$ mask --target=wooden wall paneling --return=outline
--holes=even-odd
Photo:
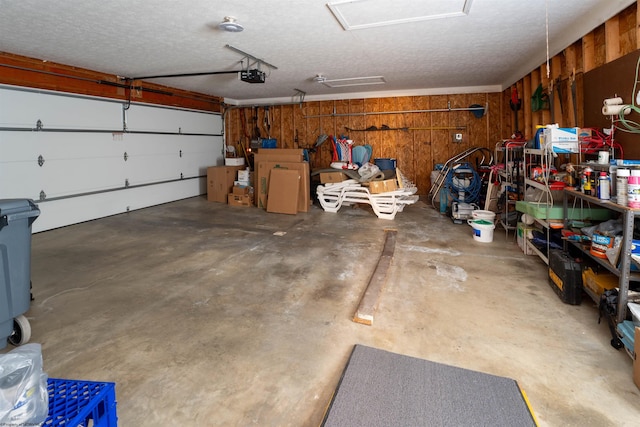
[[[399,130],[387,132],[393,134],[396,147],[394,156],[397,160],[397,166],[406,177],[415,183],[415,169],[414,146],[413,138],[414,134],[414,130]],[[400,127],[413,128],[413,118],[417,113],[403,113],[401,114],[395,114],[393,127]],[[412,97],[398,97],[393,106],[397,111],[408,111],[414,109]]]
[[[522,107],[518,114],[524,118],[519,121],[520,130],[526,139],[530,139],[532,134],[531,130],[532,124],[535,120],[532,116],[531,103],[530,101],[532,93],[532,81],[535,80],[535,71],[531,74],[526,76],[522,81],[522,91],[519,91],[522,99]]]
[[[342,133],[348,133],[347,128],[351,127],[351,117],[349,116],[350,112],[350,104],[349,100],[338,100],[333,103],[336,115],[333,121],[333,127],[329,128],[323,128],[324,132],[328,134],[334,135]],[[364,135],[358,135],[357,139],[360,144],[364,144]]]
[[[535,113],[531,107],[531,99],[535,90],[536,90],[539,84],[541,84],[541,72],[539,67],[533,71],[530,75],[530,92],[526,98],[526,102],[525,107],[529,109],[524,111],[528,112],[525,118],[525,122],[526,126],[525,131],[525,137],[528,139],[532,137],[535,133],[532,129],[537,125],[544,124],[542,120],[542,111],[536,111]],[[526,117],[530,117],[531,121],[527,121]]]
[[[604,26],[605,28],[605,56],[606,64],[620,57],[621,56],[620,45],[620,26],[619,17],[620,16],[616,15],[605,22]]]
[[[572,95],[572,85],[577,76],[582,74],[587,67],[586,61],[591,61],[591,66],[595,67],[595,36],[593,36],[590,43],[582,43],[578,41],[565,49],[565,67],[562,73],[566,78],[564,81],[564,86],[565,114],[564,112],[565,124],[568,128],[578,126],[576,118],[576,113],[574,105],[574,101]],[[578,89],[576,82],[576,97]]]
[[[576,108],[575,114],[577,117],[577,121],[574,117],[574,113],[575,112],[571,111],[571,122],[574,125],[569,127],[585,127],[584,114],[584,108],[579,107],[584,105],[584,74],[580,74],[576,75],[576,102],[575,100]],[[571,96],[571,93],[568,95]],[[573,99],[571,102],[573,103]]]
[[[606,58],[606,39],[605,24],[598,26],[593,32],[594,36],[594,64],[596,68],[601,66],[607,63]]]
[[[435,129],[431,131],[432,151],[432,157],[434,162],[443,164],[457,152],[457,147],[452,147],[449,130],[439,130]],[[429,113],[431,117],[431,121],[430,126],[435,128],[445,126],[449,126],[449,112],[435,112]],[[430,97],[431,109],[448,109],[448,96],[444,95],[434,95]]]
[[[349,101],[348,119],[349,127],[353,129],[363,129],[367,127],[366,117],[363,113],[365,112],[365,99],[353,99]],[[370,134],[374,134],[369,132],[358,132],[359,136],[358,137],[363,144],[371,144]],[[372,158],[381,157],[379,149],[372,145],[373,151]],[[343,127],[337,131],[343,133],[347,130]],[[357,133],[350,132],[355,135]]]
[[[372,146],[375,153],[380,153],[375,156],[377,157],[388,157],[381,142],[382,138],[382,132],[364,132],[368,143]],[[368,98],[364,100],[364,112],[369,113],[374,113],[380,111],[379,103],[381,99],[377,98]],[[382,124],[382,116],[377,114],[370,114],[365,116],[364,129],[373,126],[380,128]]]
[[[561,80],[562,70],[565,65],[565,58],[564,54],[558,54],[551,59],[551,75],[548,83],[550,100],[549,99],[551,111],[550,112],[549,123],[558,123],[562,128],[565,123],[564,117],[563,104],[561,101],[560,96],[564,92]]]
[[[526,114],[526,109],[528,105],[530,105],[529,100],[530,94],[530,86],[531,76],[530,75],[523,77],[523,79],[516,83],[518,90],[518,95],[521,103],[521,107],[516,113],[518,117],[518,131],[522,132],[523,136],[525,134],[526,126],[525,119],[531,120],[530,113],[530,106],[529,107],[529,114]]]
[[[540,82],[542,86],[543,93],[549,94],[549,82],[551,78],[550,74],[551,70],[551,63],[549,60],[549,67],[547,67],[547,63],[542,64],[540,68]],[[551,123],[551,119],[550,108],[540,110],[540,124],[547,124]],[[535,135],[535,132],[532,133]]]
[[[283,132],[281,120],[282,118],[282,106],[272,106],[265,110],[266,115],[268,111],[268,115],[270,126],[270,138],[275,138],[277,142],[279,148],[292,148],[292,138],[288,139],[284,137]]]
[[[320,110],[320,102],[309,102],[305,103],[304,102],[303,111],[305,123],[305,129],[303,137],[306,144],[311,144],[315,142],[315,138],[319,135],[321,123],[321,118],[316,116],[321,115]],[[301,138],[301,135],[298,136]]]
[[[500,95],[500,116],[501,120],[500,137],[503,138],[507,138],[511,136],[513,132],[513,112],[510,105],[511,86],[503,91]]]
[[[222,98],[168,87],[145,82],[136,82],[136,86],[141,86],[142,90],[135,90],[131,92],[126,88],[112,85],[114,83],[126,86],[126,81],[121,80],[118,76],[23,56],[0,52],[0,83],[86,95],[122,100],[127,100],[131,94],[131,99],[135,101],[207,111],[222,112]],[[168,93],[161,93],[143,90],[144,88],[162,91]],[[112,84],[106,84],[100,82],[107,82]]]
[[[293,105],[290,111],[292,118],[291,122],[294,138],[297,136],[298,141],[297,144],[300,147],[315,142],[309,135],[308,128],[308,119],[304,118],[307,112],[307,103]]]
[[[379,138],[378,141],[381,147],[381,151],[386,154],[382,157],[389,158],[394,158],[398,159],[399,140],[400,136],[399,131],[381,131],[377,133]],[[378,99],[378,111],[382,112],[387,111],[391,112],[398,111],[397,102],[397,98],[386,97]],[[400,125],[398,121],[399,117],[398,114],[384,114],[378,116],[379,120],[380,126],[387,126],[390,128],[396,128]]]
[[[263,128],[263,120],[260,108],[254,107],[249,110],[248,114],[250,126],[249,127],[250,133],[252,136],[252,138],[266,138],[266,133]]]
[[[637,3],[634,3],[619,14],[620,38],[620,54],[623,56],[637,49]]]
[[[435,164],[432,154],[432,132],[429,130],[412,130],[414,161],[414,174],[412,179],[417,186],[419,194],[428,194],[431,185],[430,176]],[[427,128],[431,126],[431,117],[434,113],[414,113],[412,120],[413,127],[420,128]],[[414,110],[428,110],[432,108],[429,96],[416,96],[411,98],[411,102]]]
[[[240,124],[238,117],[239,117],[237,109],[229,109],[225,117],[224,130],[224,139],[223,143],[226,145],[232,145],[237,148],[235,149],[239,152],[237,145],[239,138],[238,128]]]
[[[280,117],[279,123],[280,127],[280,138],[285,142],[285,146],[293,148],[298,148],[300,145],[299,136],[296,136],[294,127],[293,122],[293,109],[299,107],[296,105],[281,105],[278,112]]]
[[[334,136],[341,131],[338,129],[338,122],[348,120],[348,117],[337,117],[333,114],[348,114],[348,105],[347,101],[341,101],[343,106],[339,113],[336,105],[336,101],[322,101],[319,106],[319,114],[325,117],[320,117],[318,128],[313,130],[313,133],[309,135],[309,140],[310,144],[314,144],[321,135],[327,135],[327,140],[319,147],[315,156],[317,160],[311,166],[314,168],[329,168],[332,160],[333,147],[333,143],[328,137],[329,135]],[[342,125],[342,132],[344,132],[344,125]]]
[[[465,128],[464,130],[452,129],[448,130],[450,144],[453,150],[453,154],[464,151],[472,145],[470,138],[469,119],[470,111],[457,111],[457,109],[463,108],[467,108],[470,104],[468,100],[468,95],[464,94],[457,94],[455,95],[451,95],[448,100],[450,108],[454,111],[450,111],[447,116],[447,124],[443,126],[454,127],[461,127]],[[455,142],[454,139],[455,133],[462,133],[463,137],[462,142]]]
[[[503,93],[490,93],[486,95],[487,103],[486,101],[487,108],[485,112],[485,116],[487,123],[487,140],[489,144],[495,145],[495,143],[510,136],[510,133],[504,131],[505,127],[505,123],[509,123],[509,117],[510,109],[508,106],[508,97],[506,104],[502,101],[504,97]]]
[[[566,71],[563,71],[568,75],[573,75],[584,72],[583,57],[583,47],[581,41],[577,41],[565,49],[567,59],[566,62]]]
[[[593,31],[583,37],[582,40],[583,64],[583,71],[587,72],[595,68],[596,68],[595,51],[595,35]],[[568,71],[571,71],[569,62],[567,60],[567,65]]]
[[[467,129],[466,133],[468,138],[468,146],[479,146],[493,149],[488,140],[487,126],[488,122],[485,108],[485,114],[480,118],[478,118],[470,111],[465,112],[465,118]],[[486,95],[467,95],[466,99],[467,107],[475,104],[485,106],[486,102]]]

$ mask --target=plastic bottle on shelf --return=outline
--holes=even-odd
[[[633,169],[635,170],[631,170],[631,173],[628,179],[627,204],[628,207],[636,209],[640,209],[640,170]]]
[[[627,206],[628,179],[630,175],[630,169],[618,169],[616,172],[616,203],[623,206]]]
[[[607,172],[603,171],[599,173],[598,184],[598,198],[602,200],[610,200],[610,178]]]
[[[591,179],[592,169],[589,167],[587,167],[583,169],[581,180],[582,185],[582,192],[587,195],[591,195],[592,193]]]

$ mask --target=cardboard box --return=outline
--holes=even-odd
[[[254,170],[257,170],[260,162],[265,161],[296,162],[301,162],[304,160],[303,149],[259,149],[258,152],[254,154]]]
[[[241,166],[245,165],[245,159],[242,157],[230,158],[228,157],[224,159],[225,166]]]
[[[578,141],[579,128],[566,128],[552,127],[550,128],[545,128],[540,137],[540,142],[541,148],[545,148],[547,144],[551,144],[553,153],[580,153]]]
[[[298,205],[299,189],[301,180],[300,171],[293,169],[287,169],[278,168],[270,170],[269,185],[267,204],[267,212],[289,214],[297,214],[298,210]]]
[[[244,195],[228,194],[228,203],[230,206],[239,207],[251,207],[252,205],[251,198],[249,194]]]
[[[216,166],[207,168],[207,197],[208,201],[227,203],[228,194],[231,192],[237,171],[244,168],[241,166]]]
[[[256,205],[261,208],[266,209],[268,196],[270,174],[272,170],[277,168],[282,169],[290,169],[299,171],[300,176],[300,180],[298,200],[298,212],[308,212],[311,198],[310,193],[310,186],[309,182],[310,176],[309,163],[305,162],[289,162],[267,161],[261,161],[257,167],[257,178],[255,186],[255,195]]]
[[[244,169],[246,170],[239,170],[237,173],[237,180],[240,181],[250,181],[250,170],[248,169]]]
[[[634,352],[633,373],[633,377],[635,385],[640,389],[640,327],[635,327],[634,340]]]
[[[321,172],[320,175],[320,181],[322,184],[331,183],[336,183],[341,182],[349,178],[342,172],[338,171],[335,172]]]
[[[247,186],[242,186],[234,185],[231,193],[232,195],[236,195],[240,196],[245,195],[249,195],[250,193],[251,187]]]
[[[369,182],[369,189],[370,193],[374,194],[388,192],[393,191],[397,189],[397,183],[395,178],[393,179],[384,180],[378,181],[373,181]]]

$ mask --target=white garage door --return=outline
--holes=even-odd
[[[123,102],[2,86],[0,90],[0,199],[15,198],[30,198],[38,203],[42,213],[33,226],[34,232],[46,230],[206,193],[206,167],[223,164],[223,126],[221,114],[217,114],[138,104],[126,106]]]

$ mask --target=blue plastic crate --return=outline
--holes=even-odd
[[[49,414],[43,426],[87,427],[91,426],[98,427],[117,427],[117,421],[115,391],[115,383],[83,381],[49,378],[48,383],[49,405]]]

